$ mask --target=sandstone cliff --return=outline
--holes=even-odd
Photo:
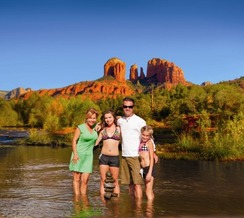
[[[54,97],[63,96],[61,97],[68,98],[75,96],[80,97],[84,99],[89,98],[93,100],[96,100],[104,98],[115,98],[118,96],[129,96],[134,94],[134,90],[133,90],[130,85],[129,87],[126,82],[122,83],[110,77],[106,78],[103,78],[102,80],[82,82],[61,88],[55,89],[43,89],[23,94],[19,97],[25,99],[29,98],[31,94],[36,93],[37,93],[41,96],[48,95]]]
[[[54,89],[45,89],[34,91],[30,89],[26,90],[18,89],[13,92],[8,93],[8,99],[15,97],[20,97],[26,99],[30,96],[35,92],[42,96],[46,94],[50,96],[56,97],[61,96],[65,98],[69,98],[72,96],[79,96],[83,98],[89,98],[95,100],[108,97],[115,98],[120,95],[121,96],[129,96],[135,94],[135,90],[133,88],[129,83],[143,82],[144,85],[157,84],[164,84],[164,88],[170,88],[174,85],[181,83],[187,85],[184,76],[183,71],[177,66],[175,64],[168,61],[157,58],[154,58],[148,61],[146,76],[142,69],[144,68],[140,68],[140,75],[138,75],[138,68],[136,64],[132,65],[130,69],[130,73],[129,82],[126,78],[126,65],[123,61],[115,57],[108,60],[104,65],[104,74],[102,78],[94,81],[90,81],[82,82],[70,85],[65,87]]]
[[[10,99],[23,95],[32,91],[30,88],[25,89],[21,87],[19,87],[17,88],[12,90],[5,95],[5,99]]]
[[[188,85],[184,77],[184,73],[182,69],[177,66],[173,63],[166,60],[161,59],[157,58],[152,58],[154,59],[149,60],[147,66],[147,68],[146,77],[141,67],[140,76],[138,76],[138,72],[137,65],[132,65],[130,71],[130,78],[132,82],[138,81],[136,80],[142,81],[148,84],[164,84],[167,86],[177,85],[177,84],[181,83],[185,85]]]
[[[126,71],[126,64],[124,62],[117,58],[111,58],[105,63],[104,68],[104,77],[109,76],[110,76],[114,77],[117,81],[124,82],[125,82],[126,78],[125,79]]]

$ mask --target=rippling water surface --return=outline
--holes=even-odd
[[[190,161],[167,161],[161,159],[157,166],[157,177],[155,181],[155,201],[147,201],[145,195],[142,200],[138,201],[128,195],[126,186],[121,186],[121,194],[120,198],[115,198],[105,201],[99,196],[99,175],[98,160],[99,150],[95,151],[94,158],[94,172],[90,176],[88,193],[87,197],[75,199],[73,195],[72,184],[72,175],[68,168],[68,164],[71,152],[71,148],[57,148],[33,146],[2,146],[0,149],[0,217],[25,218],[51,217],[55,218],[60,217],[68,218],[81,217],[201,217],[205,216],[212,217],[244,217],[244,162],[229,162],[225,163]]]

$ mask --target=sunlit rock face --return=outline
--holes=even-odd
[[[130,81],[132,81],[133,82],[138,80],[138,66],[135,64],[131,66],[130,69],[130,76],[129,77]]]
[[[126,64],[124,62],[117,58],[111,58],[105,63],[104,68],[104,77],[109,76],[110,76],[114,77],[117,81],[124,82],[125,82],[126,78],[125,79],[126,71]]]
[[[183,70],[177,66],[173,63],[166,60],[161,59],[157,58],[154,58],[148,61],[146,78],[149,83],[155,83],[159,84],[166,83],[170,83],[174,85],[179,83],[186,84],[186,79],[185,81]]]
[[[10,99],[15,98],[19,96],[23,95],[32,91],[30,88],[24,89],[26,88],[19,87],[17,88],[12,90],[5,95],[5,99]]]
[[[69,85],[65,87],[49,89],[42,89],[35,91],[30,89],[26,90],[18,89],[13,92],[9,93],[8,99],[10,99],[14,97],[28,99],[33,93],[37,93],[41,96],[48,95],[54,97],[60,97],[69,98],[73,96],[78,96],[82,98],[89,98],[95,100],[109,97],[110,98],[115,98],[118,96],[129,96],[135,94],[135,90],[130,86],[128,84],[126,80],[126,63],[119,59],[114,57],[109,59],[104,65],[104,73],[103,77],[94,81],[87,81],[81,82],[74,84]],[[133,83],[142,81],[144,85],[157,84],[164,84],[164,87],[168,89],[177,84],[180,83],[187,85],[187,83],[185,80],[183,71],[177,66],[173,63],[168,61],[157,58],[152,58],[154,59],[149,60],[147,66],[147,71],[145,76],[142,66],[140,69],[140,76],[138,70],[138,66],[135,64],[130,67],[130,72],[129,81]]]

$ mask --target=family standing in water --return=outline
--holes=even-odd
[[[117,119],[115,114],[112,110],[108,110],[103,113],[101,118],[101,122],[97,125],[98,112],[94,109],[89,109],[86,114],[86,118],[85,122],[77,126],[72,142],[72,151],[69,168],[73,173],[73,187],[75,195],[82,195],[87,193],[87,188],[89,177],[93,167],[93,148],[98,145],[102,140],[102,146],[101,153],[99,156],[99,164],[101,180],[100,181],[100,194],[104,196],[105,190],[106,173],[110,171],[114,179],[114,189],[113,191],[118,197],[120,193],[119,174],[121,178],[121,185],[125,184],[129,186],[129,193],[133,195],[137,198],[142,198],[143,194],[142,187],[143,181],[145,184],[145,191],[148,199],[154,199],[153,186],[155,175],[154,164],[159,160],[155,152],[155,145],[153,139],[153,131],[151,127],[146,125],[146,121],[135,114],[133,111],[135,105],[133,98],[123,98],[123,108],[124,116]],[[122,152],[121,163],[120,165],[119,145],[121,142]],[[139,173],[143,170],[143,174]]]

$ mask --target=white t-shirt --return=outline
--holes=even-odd
[[[135,157],[139,156],[138,151],[138,149],[140,142],[141,128],[146,125],[146,121],[138,116],[134,114],[132,116],[128,118],[124,117],[120,117],[117,122],[121,129],[122,141],[122,156],[127,157]]]

